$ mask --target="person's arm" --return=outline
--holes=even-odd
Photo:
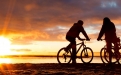
[[[79,37],[79,35],[76,37],[80,40],[81,40],[83,39]]]
[[[86,38],[86,40],[90,40],[86,32],[83,27],[81,29],[82,33]]]
[[[97,40],[99,41],[103,35],[104,33],[104,25],[103,25],[98,36]]]

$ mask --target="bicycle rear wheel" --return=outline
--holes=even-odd
[[[115,54],[114,48],[111,49],[112,53],[112,63],[114,63],[118,62],[118,61]],[[104,57],[107,62],[109,62],[109,54],[106,50],[104,53]]]
[[[106,48],[102,48],[100,51],[100,57],[103,63],[107,63],[106,59],[105,59],[104,55],[106,51]]]
[[[121,64],[121,48],[119,49],[120,57],[118,61],[119,64]]]
[[[71,61],[71,53],[70,49],[67,53],[65,50],[65,48],[62,48],[58,51],[57,56],[57,60],[59,64],[66,63],[70,63]]]
[[[90,63],[92,61],[93,57],[93,52],[91,48],[88,47],[84,48],[81,52],[81,56],[80,54],[81,58],[81,61],[84,63]]]

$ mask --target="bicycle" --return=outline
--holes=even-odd
[[[92,61],[93,57],[93,52],[91,48],[90,47],[86,47],[85,42],[84,43],[85,39],[82,39],[82,42],[77,44],[76,43],[76,47],[78,45],[80,45],[78,49],[76,50],[76,54],[77,56],[77,54],[81,48],[83,48],[81,52],[79,57],[75,56],[77,57],[75,58],[80,58],[83,63],[90,63]],[[59,64],[64,63],[68,63],[69,64],[70,63],[72,59],[71,58],[72,54],[72,50],[70,48],[67,53],[65,50],[65,47],[64,47],[60,49],[57,54],[57,60]]]
[[[121,49],[120,38],[118,38],[117,45],[118,45],[119,55],[115,50],[113,45],[111,49],[112,55],[112,63],[120,63],[121,61],[120,62],[121,54]],[[100,51],[100,56],[103,63],[108,63],[109,61],[109,52],[108,54],[106,44]],[[103,38],[102,40],[104,40]]]

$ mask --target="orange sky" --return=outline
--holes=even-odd
[[[68,43],[65,39],[66,32],[68,31],[70,27],[80,19],[84,21],[84,28],[87,33],[91,39],[91,41],[86,43],[89,47],[90,47],[95,51],[100,51],[100,48],[104,46],[105,42],[104,41],[100,42],[96,41],[98,35],[101,28],[103,18],[108,16],[111,20],[116,26],[117,30],[117,34],[120,38],[121,34],[120,35],[121,30],[121,1],[119,0],[103,0],[99,1],[95,0],[91,1],[81,0],[76,1],[74,0],[50,0],[45,0],[47,1],[41,0],[2,0],[0,3],[0,36],[3,36],[11,40],[11,51],[20,54],[46,54],[57,53],[57,52],[60,48],[65,46],[69,44]],[[83,37],[83,34],[79,36]]]

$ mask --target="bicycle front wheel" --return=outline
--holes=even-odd
[[[107,61],[104,56],[105,52],[106,52],[106,48],[102,48],[100,51],[100,57],[103,63],[107,63]]]
[[[84,48],[81,52],[81,56],[80,54],[81,58],[81,61],[84,63],[90,63],[92,61],[93,57],[93,52],[91,48],[88,47]]]
[[[114,48],[111,49],[112,53],[112,63],[115,63],[119,61],[117,59],[116,56],[114,49]],[[105,50],[104,57],[107,62],[109,62],[109,53],[106,51]]]
[[[57,56],[57,60],[59,64],[66,63],[68,63],[68,65],[71,61],[71,53],[70,49],[67,53],[65,50],[65,48],[62,48],[58,51]]]

